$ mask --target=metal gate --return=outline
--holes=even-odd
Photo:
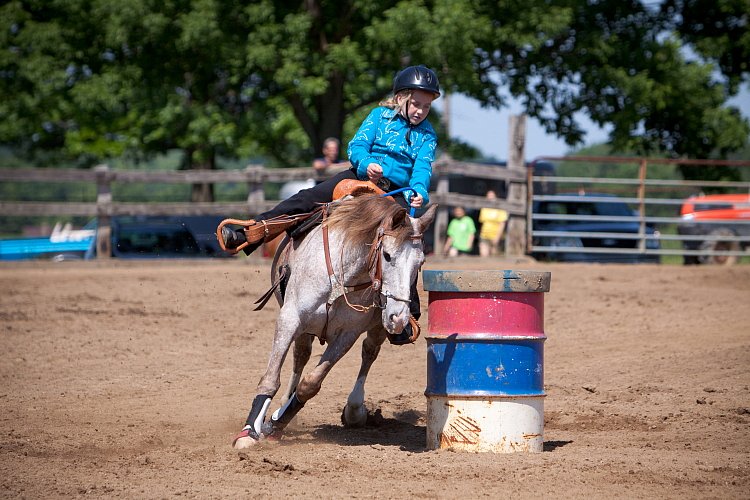
[[[743,257],[750,257],[750,182],[676,180],[674,173],[675,166],[686,165],[697,168],[709,166],[749,168],[749,161],[647,159],[643,158],[570,156],[566,157],[539,157],[532,162],[528,171],[527,253],[541,259],[589,262],[658,262],[663,255],[682,255],[685,263],[732,263]],[[632,178],[617,178],[600,176],[582,177],[559,176],[559,166],[565,162],[576,162],[604,172],[608,164],[629,165],[633,173]],[[542,160],[558,163],[558,171],[552,175],[534,175],[533,165]],[[734,196],[720,197],[706,195],[706,191],[720,191]]]

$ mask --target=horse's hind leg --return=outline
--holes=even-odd
[[[360,334],[347,332],[337,335],[325,350],[317,366],[301,379],[296,389],[287,402],[273,414],[263,433],[270,436],[280,436],[283,430],[302,408],[306,402],[317,394],[322,386],[322,382],[333,367],[350,349]]]
[[[293,356],[293,370],[286,390],[281,401],[282,406],[286,404],[289,399],[294,393],[301,378],[303,370],[310,358],[311,354],[314,337],[310,335],[303,334],[296,339],[294,343]]]
[[[367,420],[368,411],[364,403],[365,393],[364,388],[367,376],[372,365],[377,358],[382,345],[386,337],[386,332],[381,328],[369,331],[362,345],[362,357],[361,366],[354,387],[349,395],[341,416],[342,424],[349,427],[364,427]]]

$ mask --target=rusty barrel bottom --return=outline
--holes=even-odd
[[[518,397],[476,397],[464,398],[429,396],[427,406],[427,449],[452,449],[461,451],[505,453],[522,452],[543,452],[544,396]]]

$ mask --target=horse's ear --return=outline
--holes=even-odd
[[[425,231],[433,221],[439,204],[432,204],[422,216],[417,219],[420,234],[425,232]]]
[[[407,213],[406,209],[401,208],[395,212],[392,217],[389,221],[389,226],[384,229],[389,230],[396,228],[401,227],[406,223],[406,217]]]

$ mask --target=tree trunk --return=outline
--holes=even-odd
[[[186,150],[185,159],[183,166],[184,170],[215,170],[215,151],[211,148],[207,149],[198,151],[191,149]],[[214,188],[213,184],[207,183],[198,183],[191,186],[191,202],[214,202]]]
[[[348,139],[342,137],[345,115],[343,107],[343,99],[344,81],[342,76],[339,72],[335,72],[329,79],[329,86],[326,92],[319,97],[316,102],[319,124],[319,128],[315,131],[315,135],[311,137],[314,148],[314,152],[316,156],[322,151],[324,141],[329,137],[338,138],[342,145],[341,150],[345,152]]]
[[[342,137],[345,114],[343,104],[343,95],[344,81],[342,76],[338,71],[329,77],[329,85],[326,91],[314,100],[314,107],[316,116],[312,116],[300,97],[296,94],[287,97],[296,117],[309,137],[315,158],[321,154],[323,144],[326,138],[331,137],[339,139],[342,145],[342,152],[346,150],[346,145],[349,138]]]

